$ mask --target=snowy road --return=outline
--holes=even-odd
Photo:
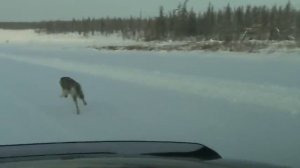
[[[98,51],[85,48],[3,44],[0,47],[1,103],[0,144],[87,140],[168,140],[200,142],[213,148],[226,158],[235,158],[268,162],[285,165],[300,166],[300,76],[300,62],[299,53],[249,54],[218,52],[145,52]],[[71,76],[81,82],[88,102],[87,108],[81,105],[82,115],[75,115],[75,107],[71,100],[59,98],[60,90],[58,81],[61,76]]]

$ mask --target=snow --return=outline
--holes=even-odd
[[[86,36],[80,35],[77,33],[69,33],[55,34],[37,33],[33,30],[32,29],[24,30],[12,30],[0,29],[0,44],[9,44],[7,43],[20,44],[41,45],[68,46],[72,45],[73,46],[79,46],[100,45],[100,46],[113,45],[136,44],[136,42],[132,40],[126,40],[122,38],[120,34],[117,33],[109,36],[109,38],[106,36],[98,33],[97,32],[95,36]]]
[[[78,43],[70,42],[68,37],[56,36],[62,39],[60,43],[54,40],[30,41],[31,36],[25,36],[17,42],[8,38],[10,43],[0,43],[1,106],[0,129],[0,144],[9,144],[91,140],[164,140],[198,142],[206,145],[216,150],[225,158],[260,161],[283,165],[300,166],[300,82],[299,71],[300,58],[298,52],[252,53],[212,52],[196,51],[190,52],[174,51],[170,52],[144,51],[100,51],[85,47],[85,40]],[[61,91],[58,81],[61,76],[71,76],[81,83],[88,105],[84,106],[79,101],[82,114],[76,115],[75,106],[71,99],[60,98]]]

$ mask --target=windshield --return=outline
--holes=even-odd
[[[300,75],[300,0],[255,0],[247,2],[240,0],[172,0],[87,0],[83,1],[67,0],[1,0],[0,11],[0,70],[1,82],[0,145],[89,141],[168,141],[201,143],[217,151],[223,158],[255,161],[295,167],[300,167]]]

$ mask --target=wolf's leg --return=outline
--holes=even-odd
[[[74,104],[75,102],[76,110],[77,114],[80,114],[80,111],[78,106],[77,97],[76,96],[72,96],[73,98]]]
[[[61,97],[63,97],[67,98],[68,96],[68,91],[64,89],[62,89],[62,92]]]
[[[86,103],[85,99],[82,99],[83,104],[86,105],[87,105],[87,101]]]
[[[78,95],[78,94],[75,87],[72,87],[70,91],[70,93],[72,96],[74,102],[76,106],[76,109],[78,115],[80,112],[78,105],[77,99]]]

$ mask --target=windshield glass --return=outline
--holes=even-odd
[[[300,167],[300,75],[300,0],[255,0],[247,2],[240,0],[172,0],[87,0],[83,1],[67,0],[1,0],[0,11],[0,84],[1,102],[0,125],[0,145],[15,144],[87,141],[114,141],[131,140],[193,142],[203,144],[217,151],[223,158],[256,161],[296,167]]]

